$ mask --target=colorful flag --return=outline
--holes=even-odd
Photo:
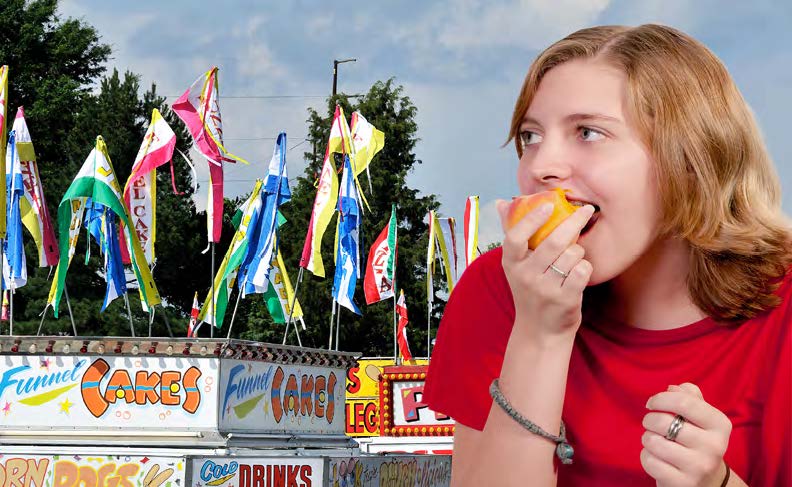
[[[300,266],[308,270],[318,277],[326,277],[321,254],[321,246],[322,238],[331,220],[335,210],[338,197],[338,181],[333,153],[348,153],[350,146],[348,137],[343,136],[348,130],[341,106],[336,106],[334,117],[318,185],[308,230],[300,260]]]
[[[358,111],[352,113],[351,124],[351,138],[353,150],[353,167],[356,175],[361,174],[365,169],[367,172],[370,163],[375,155],[384,147],[384,133],[369,123]]]
[[[38,170],[35,152],[29,130],[24,117],[24,111],[21,106],[17,112],[13,127],[16,137],[16,149],[19,160],[24,189],[24,198],[20,200],[20,209],[22,222],[30,233],[37,247],[39,262],[39,267],[55,266],[58,262],[58,247],[54,229],[45,198],[42,181]]]
[[[243,297],[249,294],[266,292],[269,282],[268,275],[275,256],[278,228],[278,210],[281,204],[288,202],[291,198],[286,167],[287,138],[286,133],[280,133],[278,137],[270,163],[267,178],[262,189],[263,209],[261,217],[256,226],[249,230],[249,243],[247,253],[240,267],[239,276],[239,287]]]
[[[333,296],[336,302],[357,314],[362,314],[354,301],[354,292],[360,269],[359,250],[360,208],[357,189],[355,184],[349,157],[345,155],[344,162],[344,167],[339,198],[339,223],[338,232],[339,236],[333,287]]]
[[[449,293],[452,292],[457,280],[457,251],[455,229],[455,218],[440,218],[436,219],[437,227],[436,235],[442,263],[448,286]]]
[[[137,281],[142,304],[149,309],[162,302],[135,232],[130,232],[130,219],[122,200],[121,189],[102,137],[97,136],[96,145],[89,155],[59,204],[58,213],[59,241],[60,256],[47,303],[52,305],[55,317],[58,317],[58,308],[64,289],[66,276],[78,235],[81,218],[75,221],[76,213],[83,212],[87,197],[93,202],[107,206],[125,226],[127,230],[126,236],[132,249],[132,265]]]
[[[435,267],[435,259],[436,237],[435,237],[437,221],[436,216],[433,210],[430,210],[428,217],[428,231],[427,266],[427,301],[430,307],[434,300],[433,276]]]
[[[9,292],[6,288],[2,292],[2,307],[0,311],[0,320],[5,321],[9,321]]]
[[[6,178],[7,212],[4,219],[7,223],[7,235],[3,243],[3,289],[17,289],[24,286],[27,281],[26,261],[22,233],[22,224],[20,202],[23,198],[24,188],[19,157],[16,147],[16,133],[12,130],[9,137],[6,152],[5,170]]]
[[[7,156],[5,152],[7,148],[7,117],[8,95],[8,81],[9,67],[4,64],[0,69],[0,161],[5,161]],[[5,171],[0,171],[0,215],[6,215],[6,175]],[[6,222],[6,218],[0,218],[0,239],[5,239],[7,230]]]
[[[151,120],[137,155],[130,175],[124,187],[124,202],[130,215],[133,227],[141,243],[147,263],[151,265],[155,259],[156,219],[156,168],[167,163],[171,162],[176,143],[176,135],[155,107],[152,113]],[[122,252],[124,263],[130,263],[130,256],[122,237]]]
[[[239,268],[247,252],[249,241],[249,229],[255,228],[261,215],[262,202],[261,193],[263,183],[261,179],[257,180],[252,193],[240,208],[242,215],[239,225],[235,232],[228,250],[220,266],[214,279],[214,296],[210,288],[199,315],[199,320],[208,323],[213,323],[217,329],[221,328],[224,316]]]
[[[219,93],[217,77],[218,68],[214,67],[197,79],[187,91],[170,107],[184,122],[192,135],[195,147],[209,162],[210,177],[209,198],[207,205],[208,237],[210,242],[219,242],[221,233],[223,213],[223,162],[248,162],[227,151],[223,144],[222,122],[219,104]]]
[[[367,268],[364,280],[364,288],[367,304],[372,304],[394,296],[394,284],[397,255],[397,231],[396,208],[394,204],[388,224],[381,232],[371,247],[368,257]]]
[[[289,318],[290,312],[293,321],[302,321],[304,330],[303,313],[299,301],[295,301],[294,292],[279,249],[269,274],[269,279],[270,283],[264,295],[264,299],[268,309],[275,323],[285,324]],[[293,314],[290,310],[292,302],[295,302]]]
[[[200,311],[200,306],[198,300],[198,292],[196,292],[194,296],[189,324],[187,333],[187,337],[190,338],[195,337],[196,334],[200,325],[200,324],[196,327],[197,322]]]
[[[106,293],[101,311],[103,312],[112,301],[118,297],[122,296],[127,293],[126,281],[119,237],[118,217],[106,206],[89,199],[86,204],[85,225],[89,233],[100,248],[100,252],[103,257],[103,271],[106,282]],[[90,253],[90,241],[88,247]],[[89,254],[87,252],[86,261]]]
[[[408,341],[406,328],[408,323],[408,317],[404,292],[401,288],[399,298],[396,305],[396,311],[399,318],[398,323],[397,341],[400,354],[405,361],[413,360],[410,350]]]
[[[479,196],[470,196],[466,202],[466,207],[464,215],[465,268],[467,268],[477,256],[479,211]]]

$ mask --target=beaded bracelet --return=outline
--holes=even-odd
[[[506,398],[500,389],[499,385],[499,381],[496,377],[492,383],[489,390],[491,396],[496,403],[513,419],[530,432],[550,440],[557,444],[555,452],[562,464],[571,464],[574,451],[573,447],[566,441],[565,426],[561,420],[559,437],[546,432],[516,411]]]

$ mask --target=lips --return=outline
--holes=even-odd
[[[595,212],[586,224],[581,231],[580,235],[582,236],[589,232],[593,227],[596,223],[600,216],[600,208],[597,204],[584,200],[568,197],[568,201],[574,206],[581,207],[587,204],[591,205],[595,208]]]

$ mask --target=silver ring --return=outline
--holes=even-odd
[[[686,421],[684,417],[680,415],[676,415],[672,421],[670,425],[667,433],[665,436],[666,440],[675,441],[683,425]]]
[[[570,275],[553,264],[551,264],[548,268],[561,276],[565,279]]]

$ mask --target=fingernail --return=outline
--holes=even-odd
[[[647,402],[645,407],[648,409],[652,409],[650,407],[651,398],[649,398],[649,400]]]

